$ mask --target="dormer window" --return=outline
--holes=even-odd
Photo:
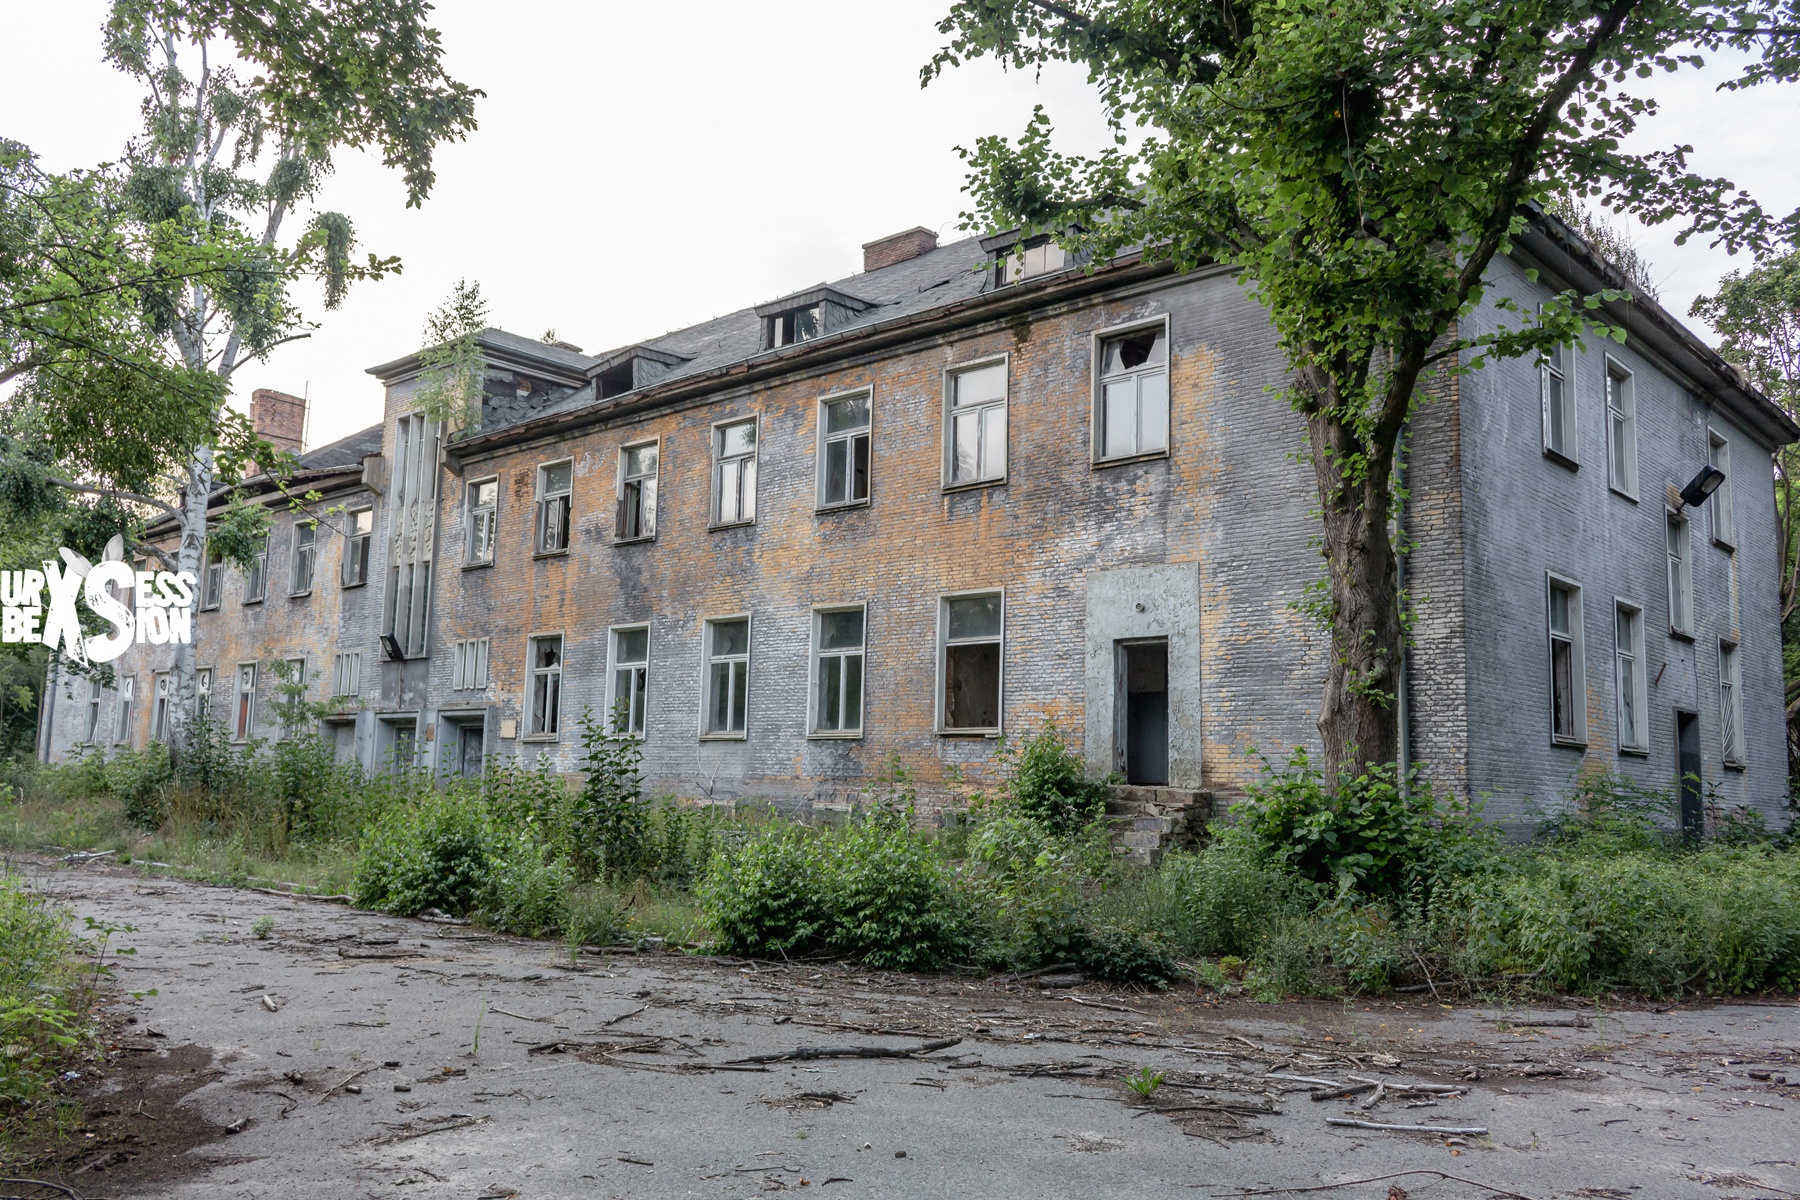
[[[598,399],[605,400],[649,386],[689,360],[686,356],[642,344],[626,347],[601,357],[588,372],[589,378],[593,380]]]
[[[817,338],[823,329],[822,303],[810,306],[790,310],[764,318],[764,348],[776,348]]]
[[[994,286],[1000,287],[1062,270],[1076,264],[1077,257],[1056,243],[1051,234],[1041,234],[1021,239],[1015,230],[982,239],[982,247],[989,254]]]

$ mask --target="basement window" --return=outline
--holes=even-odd
[[[999,734],[1001,725],[1003,641],[1003,594],[998,592],[943,597],[940,608],[940,644],[939,657],[940,699],[939,728],[942,733]]]

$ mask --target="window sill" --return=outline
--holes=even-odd
[[[949,483],[943,484],[941,490],[945,493],[961,492],[984,488],[1004,486],[1008,481],[1007,475],[990,479]]]
[[[831,503],[820,503],[815,505],[815,515],[825,515],[852,510],[870,508],[871,500],[866,497],[861,499]]]
[[[289,599],[304,599],[309,598],[312,594],[312,588],[303,591],[291,592],[287,595]]]
[[[757,521],[753,519],[728,522],[719,522],[709,523],[708,532],[716,532],[754,527]]]
[[[260,605],[264,603],[264,598],[247,598],[242,601],[242,605],[247,607],[250,606]]]
[[[560,734],[550,734],[541,733],[522,735],[519,740],[527,743],[540,744],[553,744],[560,741]]]
[[[1650,749],[1646,746],[1620,746],[1618,753],[1622,756],[1646,759],[1650,757]]]
[[[1747,771],[1747,763],[1741,760],[1726,759],[1722,761],[1722,766],[1726,769],[1739,772]]]
[[[1626,491],[1615,484],[1609,483],[1609,489],[1613,494],[1629,501],[1635,504],[1639,503],[1639,497],[1631,492]]]
[[[1713,545],[1728,554],[1735,554],[1735,544],[1729,540],[1715,537],[1711,540]]]
[[[626,545],[635,545],[651,543],[655,542],[655,533],[628,538],[620,537],[615,537],[613,544],[621,546]]]
[[[1671,628],[1669,631],[1669,636],[1674,639],[1689,643],[1693,643],[1696,639],[1693,632],[1686,630]]]
[[[1550,744],[1555,748],[1578,750],[1586,750],[1588,745],[1585,739],[1576,739],[1560,738],[1553,736]]]
[[[221,605],[216,603],[209,606],[202,606],[198,611],[205,612],[219,611]]]
[[[1002,736],[1002,732],[999,728],[987,729],[940,729],[936,731],[939,737],[997,740]]]
[[[341,583],[341,590],[351,590],[361,588],[367,586],[367,581]]]
[[[1168,449],[1132,455],[1108,457],[1095,459],[1091,465],[1095,470],[1169,459],[1172,455]]]
[[[742,742],[747,741],[747,731],[731,733],[703,733],[699,735],[699,740],[703,742],[713,741],[718,742]]]
[[[864,735],[861,729],[853,731],[812,731],[807,736],[807,740],[828,741],[842,741],[861,740]]]
[[[468,562],[463,565],[461,570],[468,571],[494,567],[494,563],[491,559],[489,560]]]
[[[1572,471],[1579,471],[1579,463],[1574,459],[1549,447],[1544,447],[1542,456],[1548,461]]]
[[[532,556],[534,560],[552,559],[557,558],[566,557],[570,551],[565,547],[560,549],[534,552]]]

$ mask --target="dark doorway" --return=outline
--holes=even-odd
[[[484,726],[479,723],[457,724],[457,761],[456,774],[471,778],[482,775]]]
[[[1698,719],[1695,713],[1676,711],[1677,785],[1681,826],[1684,836],[1697,840],[1703,834],[1703,804],[1701,786],[1701,773],[1702,767]]]
[[[1115,768],[1121,770],[1130,784],[1166,785],[1168,781],[1168,653],[1166,640],[1123,642],[1117,646],[1115,721]]]

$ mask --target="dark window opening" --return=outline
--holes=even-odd
[[[998,728],[999,724],[1000,645],[996,643],[946,646],[945,727],[951,730],[981,730]]]
[[[601,373],[598,377],[599,398],[604,399],[629,392],[634,390],[634,361],[628,358],[626,361]]]
[[[1168,664],[1167,641],[1150,642],[1121,643],[1117,649],[1118,695],[1115,704],[1115,769],[1121,769],[1129,784],[1159,786],[1168,784]]]
[[[1678,711],[1675,715],[1676,727],[1678,791],[1680,820],[1683,836],[1697,841],[1703,833],[1703,804],[1701,772],[1702,768],[1698,717],[1695,713]]]

